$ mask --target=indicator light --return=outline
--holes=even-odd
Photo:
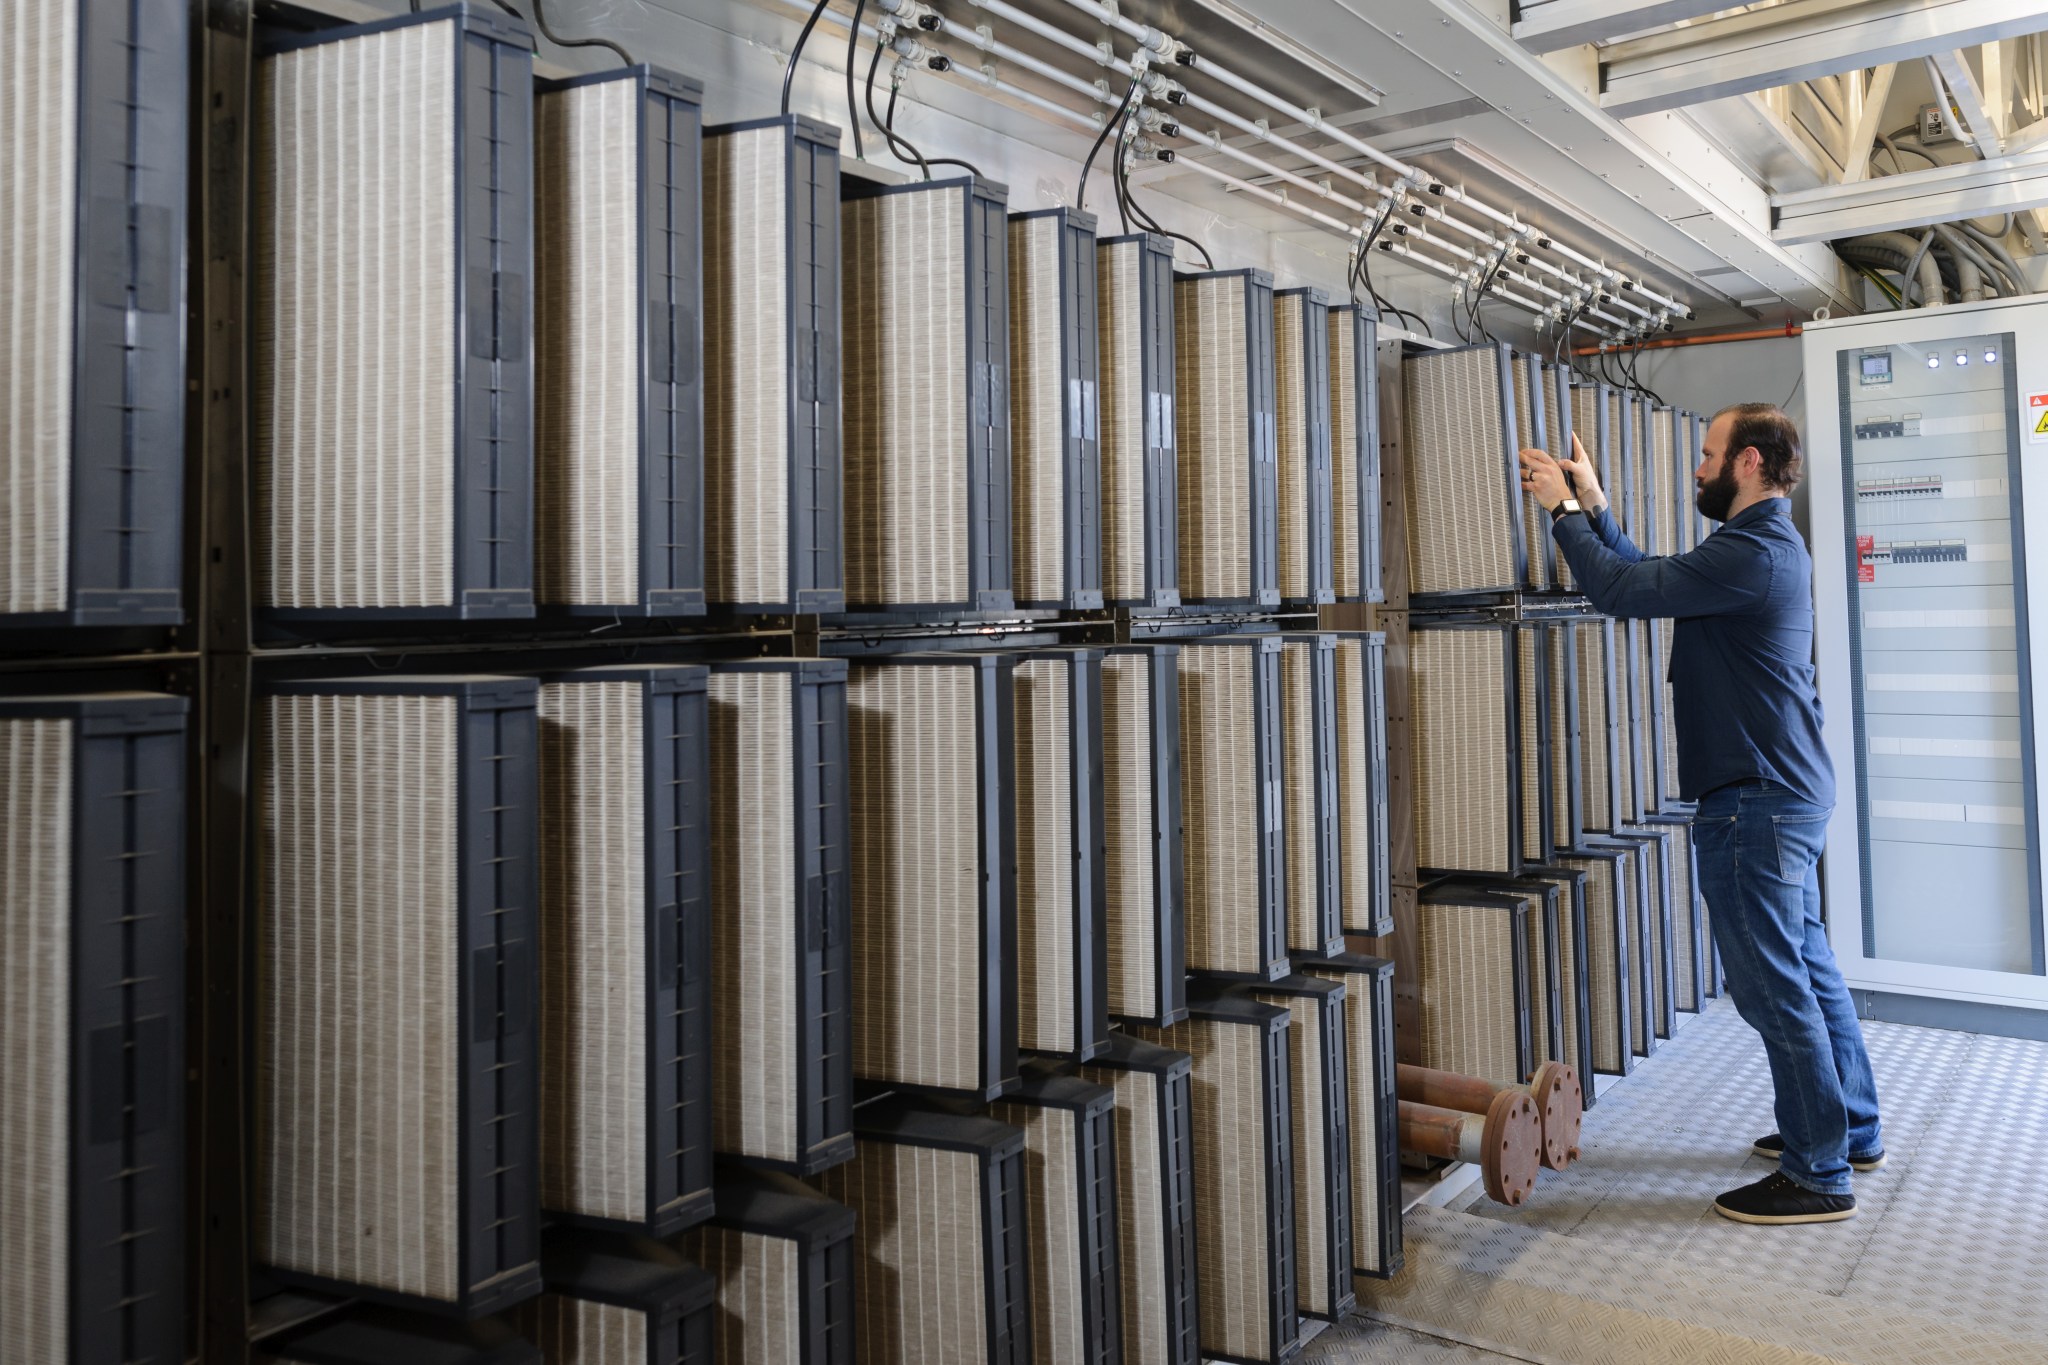
[[[1927,367],[1930,369],[1938,369],[1941,363],[1940,358],[1938,354],[1930,354],[1927,359]]]
[[[1965,351],[1959,350],[1955,355],[1954,364],[1959,367],[1963,367],[1969,365],[1969,354]]]
[[[1983,354],[1984,363],[1989,364],[1995,364],[1998,360],[1998,352],[1995,347],[1987,346]]]

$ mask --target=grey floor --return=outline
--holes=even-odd
[[[1514,1211],[1482,1200],[1459,1211],[1416,1209],[1408,1216],[1409,1270],[1386,1286],[1360,1281],[1362,1308],[1406,1330],[1389,1336],[1385,1323],[1344,1324],[1309,1344],[1304,1361],[1488,1360],[1459,1341],[1527,1361],[1663,1361],[2048,1362],[2048,1044],[1875,1023],[1865,1026],[1887,1126],[1888,1166],[1856,1177],[1859,1217],[1841,1224],[1757,1229],[1712,1214],[1713,1195],[1767,1173],[1772,1165],[1748,1152],[1751,1138],[1773,1130],[1767,1070],[1758,1038],[1724,1002],[1681,1028],[1587,1114],[1582,1160],[1566,1173],[1547,1173],[1528,1206]]]

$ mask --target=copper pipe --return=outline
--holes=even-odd
[[[1537,1105],[1543,1134],[1543,1165],[1554,1170],[1563,1170],[1579,1157],[1584,1104],[1583,1090],[1574,1067],[1553,1060],[1540,1067],[1527,1086],[1500,1086],[1481,1078],[1405,1064],[1397,1067],[1397,1089],[1400,1099],[1477,1114],[1486,1112],[1497,1096],[1504,1093],[1528,1094]]]
[[[1488,1197],[1510,1206],[1519,1206],[1533,1189],[1541,1164],[1541,1128],[1534,1100],[1526,1093],[1503,1092],[1497,1095],[1484,1116],[1403,1100],[1399,1102],[1399,1139],[1402,1149],[1448,1160],[1460,1160],[1480,1165]]]
[[[1683,335],[1638,342],[1632,345],[1588,346],[1575,348],[1569,353],[1576,357],[1591,356],[1605,352],[1634,351],[1720,343],[1798,337],[1804,330],[1797,324],[1788,322],[1781,328],[1765,329],[1726,333]]]

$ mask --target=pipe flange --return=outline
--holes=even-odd
[[[1540,1115],[1530,1093],[1517,1089],[1505,1089],[1490,1103],[1483,1128],[1481,1165],[1486,1192],[1496,1202],[1519,1208],[1532,1191],[1542,1164],[1542,1135]]]

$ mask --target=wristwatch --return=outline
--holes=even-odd
[[[1554,522],[1569,514],[1580,513],[1583,509],[1578,501],[1572,497],[1566,497],[1550,511]]]

